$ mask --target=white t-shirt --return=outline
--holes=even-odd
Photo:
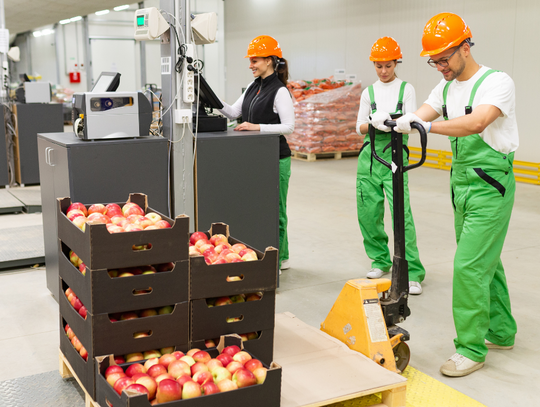
[[[400,88],[403,81],[397,77],[392,82],[384,83],[379,80],[373,84],[374,96],[377,107],[377,111],[381,111],[389,113],[395,113],[398,100]],[[361,124],[370,123],[368,118],[371,113],[371,103],[367,87],[362,93],[356,127],[357,134],[361,135],[360,128]],[[407,83],[404,90],[403,101],[403,113],[413,112],[417,110],[415,90],[411,84]]]
[[[295,119],[293,102],[289,90],[285,87],[281,87],[277,92],[274,100],[273,111],[278,114],[281,122],[280,124],[260,124],[260,131],[265,132],[278,133],[284,135],[291,134],[294,130]],[[218,110],[230,119],[237,119],[241,114],[245,91],[233,105],[229,105],[222,101],[221,101],[225,108]],[[253,83],[252,81],[245,90],[247,90]]]
[[[495,72],[486,77],[477,90],[472,106],[473,110],[480,105],[492,105],[500,109],[503,115],[499,117],[478,135],[490,146],[497,151],[507,154],[516,150],[519,144],[518,128],[515,113],[515,85],[510,76],[502,72]],[[449,119],[465,116],[465,106],[468,105],[472,89],[479,78],[490,68],[481,65],[481,69],[467,81],[461,81],[454,80],[449,86],[446,105]],[[425,103],[434,108],[438,114],[442,116],[443,91],[447,81],[444,79],[434,88]]]

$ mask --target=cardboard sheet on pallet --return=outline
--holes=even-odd
[[[324,405],[346,399],[358,397],[361,393],[368,394],[377,393],[377,389],[386,390],[393,385],[401,386],[407,382],[405,378],[382,367],[358,352],[350,350],[347,346],[336,339],[317,329],[303,322],[290,313],[276,314],[275,324],[274,361],[282,366],[282,382],[281,407],[293,407],[317,405]]]

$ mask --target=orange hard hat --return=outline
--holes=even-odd
[[[472,37],[471,30],[462,18],[453,13],[445,12],[432,17],[425,26],[422,38],[423,51],[419,54],[422,56],[430,56],[439,54],[452,47],[457,46],[467,39]]]
[[[261,35],[252,40],[249,44],[247,54],[244,58],[264,57],[277,56],[278,58],[282,58],[282,51],[277,41],[273,37],[265,35]]]
[[[396,40],[391,37],[381,37],[374,43],[371,49],[370,60],[373,61],[379,61],[383,62],[396,60],[402,58],[402,55],[400,47]]]

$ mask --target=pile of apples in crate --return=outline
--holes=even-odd
[[[189,245],[189,256],[204,256],[205,262],[210,265],[213,264],[234,263],[235,262],[254,261],[258,260],[256,252],[241,243],[231,245],[225,235],[221,234],[213,234],[209,240],[205,232],[196,232],[191,235]]]
[[[71,288],[67,288],[64,293],[72,307],[86,320],[87,316],[87,309],[83,304],[81,301],[75,294]]]
[[[73,346],[83,359],[86,361],[88,360],[88,353],[80,341],[75,335],[73,331],[70,327],[69,324],[66,324],[64,329],[67,336]]]
[[[120,395],[124,389],[146,394],[152,405],[183,399],[189,399],[211,394],[229,391],[258,384],[263,384],[266,378],[267,370],[259,360],[252,358],[250,354],[241,350],[236,344],[224,348],[216,358],[212,358],[208,352],[194,348],[185,354],[181,351],[177,351],[149,359],[144,362],[131,364],[126,368],[116,365],[109,366],[104,374],[107,381]]]
[[[119,233],[133,231],[170,228],[171,226],[167,221],[162,219],[160,215],[154,212],[146,213],[137,203],[128,202],[121,207],[117,204],[113,203],[107,205],[99,204],[92,204],[88,208],[83,204],[79,202],[74,202],[67,208],[66,217],[82,230],[85,231],[87,222],[106,224],[109,233]]]

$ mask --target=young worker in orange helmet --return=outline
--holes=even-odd
[[[372,261],[370,270],[367,275],[368,278],[379,278],[390,270],[392,262],[388,245],[388,237],[384,229],[384,201],[385,193],[392,212],[393,210],[392,171],[374,159],[371,152],[373,146],[368,134],[366,135],[362,149],[359,155],[357,171],[357,198],[358,220],[363,237],[366,253]],[[362,92],[356,128],[359,135],[368,133],[370,116],[375,120],[383,112],[391,112],[401,114],[415,111],[417,107],[414,86],[397,78],[395,71],[398,59],[403,58],[399,44],[392,37],[381,37],[372,45],[370,59],[373,63],[379,80]],[[408,173],[404,173],[404,190],[406,258],[409,266],[409,293],[417,295],[422,293],[421,283],[425,276],[425,270],[420,260],[416,240],[416,233],[409,200]],[[378,155],[388,162],[391,162],[391,148],[386,148],[390,141],[390,134],[376,129],[375,147]],[[403,143],[406,150],[408,135],[403,135]]]
[[[504,269],[500,258],[509,223],[514,200],[515,182],[513,171],[513,157],[519,143],[518,131],[515,113],[515,88],[513,80],[506,74],[478,64],[472,56],[471,30],[462,18],[453,13],[441,13],[429,20],[423,31],[421,56],[429,56],[428,64],[442,73],[443,79],[433,90],[427,100],[414,114],[410,113],[397,120],[396,130],[409,133],[411,121],[421,123],[427,131],[449,136],[453,155],[450,181],[457,247],[454,262],[453,295],[453,314],[457,337],[454,341],[457,352],[441,366],[441,373],[448,376],[465,376],[483,367],[489,349],[513,349],[517,328],[512,312]],[[432,122],[442,114],[444,120]]]
[[[249,68],[252,72],[255,80],[249,84],[246,90],[232,106],[223,102],[224,108],[220,110],[223,114],[232,119],[236,119],[241,115],[244,121],[234,129],[238,131],[245,131],[252,130],[264,132],[280,133],[279,171],[279,250],[280,270],[289,269],[288,261],[289,257],[287,227],[288,221],[286,210],[286,204],[291,168],[291,151],[284,135],[291,134],[294,130],[295,119],[292,98],[286,86],[289,75],[287,62],[282,56],[282,51],[277,41],[269,36],[263,35],[253,39],[249,45],[246,58],[250,59]]]

